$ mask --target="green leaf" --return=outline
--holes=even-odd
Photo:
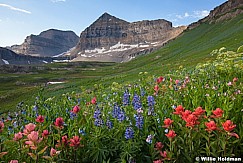
[[[43,156],[41,157],[47,160],[50,161],[53,159],[49,156]]]
[[[37,160],[37,156],[33,153],[28,153],[28,155],[30,155],[32,159]]]
[[[43,154],[47,148],[49,146],[46,146],[46,147],[42,149],[42,150],[38,152],[38,155]]]

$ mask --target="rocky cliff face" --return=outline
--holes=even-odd
[[[192,29],[198,26],[202,23],[206,22],[211,23],[215,23],[220,22],[231,19],[237,16],[238,15],[243,14],[243,0],[228,0],[228,1],[213,9],[208,16],[202,19],[197,22],[191,24],[191,25],[187,28]]]
[[[74,32],[70,31],[63,31],[52,29],[42,32],[38,35],[33,35],[27,36],[23,44],[11,46],[9,49],[19,54],[22,54],[36,56],[54,56],[60,54],[69,50],[69,49],[74,47],[78,42],[79,38]]]
[[[138,55],[142,53],[150,52],[160,47],[168,41],[178,36],[186,27],[173,28],[171,22],[161,19],[157,20],[149,21],[148,20],[130,23],[110,15],[107,13],[105,13],[100,17],[91,25],[87,28],[81,33],[79,42],[72,52],[65,54],[75,57],[74,61],[78,60],[91,61],[108,61],[117,62],[128,61]]]
[[[8,49],[0,47],[0,65],[7,65],[11,64],[18,65],[22,65],[37,64],[41,64],[48,63],[52,62],[52,59],[48,57],[42,58],[44,57],[36,57],[27,55],[23,55],[17,54],[14,52]]]

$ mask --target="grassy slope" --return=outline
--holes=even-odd
[[[184,32],[181,36],[161,49],[151,54],[139,57],[127,63],[114,64],[106,63],[108,64],[90,63],[73,63],[53,64],[47,65],[47,70],[40,71],[36,74],[19,74],[15,75],[11,74],[0,74],[1,79],[0,82],[0,113],[7,110],[11,110],[15,108],[17,102],[32,99],[36,96],[41,84],[48,81],[53,81],[61,80],[68,81],[68,83],[59,85],[49,86],[44,90],[47,96],[59,95],[66,92],[75,90],[76,91],[80,91],[80,86],[92,87],[93,84],[101,82],[104,83],[109,84],[114,81],[119,82],[136,80],[140,71],[146,71],[155,75],[162,75],[170,71],[177,70],[180,65],[187,67],[193,67],[198,63],[213,58],[209,55],[212,50],[223,47],[225,47],[230,50],[236,50],[241,45],[243,45],[243,15],[241,15],[236,18],[219,24],[203,24],[192,30]],[[24,86],[16,86],[17,81],[28,83]]]

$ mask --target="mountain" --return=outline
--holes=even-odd
[[[36,57],[27,55],[23,55],[17,54],[14,52],[8,49],[0,47],[0,65],[7,65],[9,64],[20,65],[37,64],[41,64],[48,63],[52,62],[52,59],[48,57]]]
[[[229,20],[243,13],[243,1],[241,0],[228,0],[228,1],[213,9],[208,16],[196,22],[189,25],[188,28],[188,29],[192,29],[200,25],[201,24],[206,22],[211,24],[212,23],[217,23]]]
[[[185,26],[174,28],[171,22],[162,19],[149,21],[149,20],[140,21],[131,23],[121,19],[115,17],[107,13],[105,13],[101,16],[92,24],[81,33],[79,41],[76,47],[71,51],[65,54],[70,55],[75,58],[74,61],[102,61],[121,62],[130,60],[138,55],[148,53],[157,49],[164,45],[165,43],[181,34],[186,27]]]
[[[27,36],[24,42],[20,45],[15,45],[7,48],[19,54],[22,54],[36,56],[55,56],[67,51],[75,46],[78,42],[79,38],[74,32],[70,31],[63,31],[54,29],[50,29],[42,32],[38,35],[33,35]]]

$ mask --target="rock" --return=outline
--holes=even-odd
[[[8,49],[0,47],[0,65],[13,65],[11,64],[20,65],[24,65],[37,64],[41,64],[48,63],[52,62],[52,59],[47,57],[36,57],[27,55],[23,55],[17,54],[14,52]]]
[[[172,23],[166,20],[162,19],[149,21],[149,20],[140,21],[131,23],[120,19],[113,16],[107,13],[105,13],[101,16],[92,24],[81,33],[79,42],[75,48],[70,52],[65,54],[71,56],[75,59],[72,61],[98,61],[121,62],[128,61],[140,54],[146,54],[164,45],[168,41],[176,37],[183,32],[186,27],[184,26],[176,28],[172,27]]]
[[[215,8],[211,11],[210,12],[208,16],[202,19],[197,22],[193,23],[187,27],[189,28],[187,29],[192,29],[200,25],[201,24],[206,22],[211,24],[212,23],[216,23],[231,19],[237,16],[238,15],[243,14],[243,1],[241,0],[228,0],[228,1]]]
[[[78,42],[79,38],[74,32],[70,31],[62,31],[54,29],[51,29],[46,31],[42,32],[38,35],[33,35],[27,36],[23,44],[11,46],[9,49],[19,54],[22,54],[36,56],[54,56],[62,53],[67,51],[75,46]]]

